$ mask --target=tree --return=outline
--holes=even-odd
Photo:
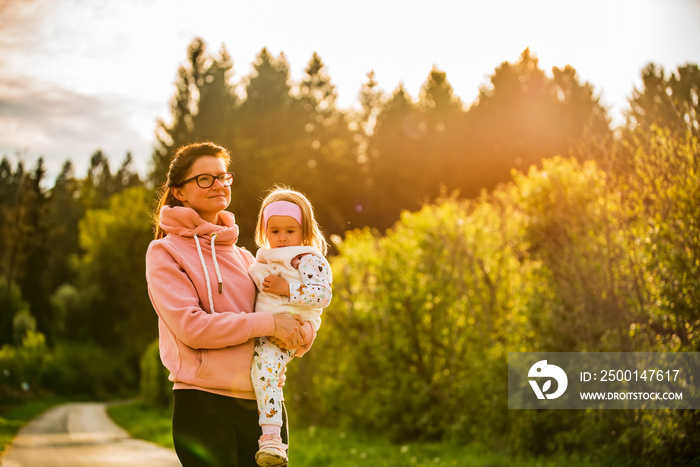
[[[253,72],[246,79],[246,97],[239,107],[239,122],[235,147],[231,148],[233,153],[233,170],[237,174],[230,210],[234,212],[242,232],[241,243],[249,247],[253,246],[252,237],[261,199],[267,190],[278,184],[292,185],[308,164],[304,152],[305,130],[299,101],[292,96],[288,62],[283,54],[276,58],[264,47],[255,59]]]
[[[16,248],[16,233],[18,217],[17,213],[20,190],[24,176],[24,166],[20,161],[17,165],[16,169],[14,169],[7,158],[3,158],[0,162],[0,275],[10,281],[14,281],[18,251]],[[8,291],[2,291],[7,294]]]
[[[102,150],[98,149],[92,155],[90,159],[90,164],[85,178],[81,184],[81,192],[80,196],[82,201],[87,208],[100,207],[104,207],[113,191],[112,174],[109,160],[106,154]]]
[[[477,100],[469,112],[469,129],[468,136],[472,141],[471,151],[476,163],[474,169],[479,170],[479,177],[487,175],[487,187],[506,180],[510,168],[520,166],[527,167],[544,157],[551,156],[567,148],[561,147],[563,137],[559,121],[550,118],[554,113],[555,101],[549,92],[546,74],[539,66],[537,58],[527,48],[516,63],[503,62],[491,75],[489,84],[481,86]]]
[[[29,303],[31,314],[36,318],[39,331],[46,334],[51,322],[49,297],[52,292],[45,260],[51,253],[49,249],[50,227],[48,220],[49,198],[45,190],[42,186],[46,172],[42,158],[39,158],[34,170],[26,175],[21,192],[21,200],[18,205],[17,228],[17,242],[24,251],[24,258],[17,270],[16,279],[25,300]]]
[[[113,196],[106,207],[88,210],[80,223],[80,246],[83,252],[78,262],[78,276],[76,281],[80,295],[79,316],[67,316],[68,328],[72,339],[98,343],[108,349],[117,350],[128,356],[137,364],[139,355],[156,336],[156,317],[152,310],[145,287],[145,264],[143,259],[152,236],[150,225],[151,193],[142,187],[133,187]]]
[[[629,227],[627,231],[646,281],[640,284],[640,294],[643,299],[645,315],[636,326],[639,337],[660,344],[667,350],[696,351],[700,349],[700,316],[697,305],[700,301],[700,286],[697,280],[700,275],[700,220],[697,207],[700,203],[700,179],[697,175],[700,168],[698,140],[687,132],[685,136],[679,136],[671,129],[656,128],[650,136],[641,128],[637,131],[648,139],[648,144],[640,145],[634,155],[632,173],[616,174],[616,182],[624,196]]]
[[[528,333],[522,327],[528,296],[517,294],[526,282],[518,278],[532,269],[531,265],[517,263],[516,256],[523,251],[515,238],[522,229],[522,219],[512,207],[448,198],[414,212],[405,211],[398,222],[381,237],[367,229],[351,231],[339,247],[340,253],[332,263],[335,277],[333,301],[324,320],[324,327],[314,344],[316,350],[303,359],[316,366],[311,386],[293,386],[302,393],[308,390],[319,419],[339,417],[340,421],[374,429],[397,440],[450,438],[465,443],[475,439],[485,440],[505,427],[505,399],[500,386],[492,382],[501,380],[506,344],[522,345]],[[351,402],[356,409],[350,412],[341,409]],[[369,391],[373,398],[361,397]]]
[[[107,155],[101,150],[97,149],[91,157],[90,163],[86,177],[80,184],[80,199],[86,208],[102,208],[106,206],[112,196],[122,191],[127,188],[142,185],[141,181],[138,175],[132,167],[133,159],[130,153],[127,153],[119,169],[113,174],[109,159]]]
[[[367,75],[367,81],[363,83],[360,91],[358,95],[358,100],[361,106],[360,111],[356,113],[354,121],[357,126],[363,140],[359,148],[358,155],[358,162],[364,165],[368,161],[367,148],[367,141],[374,132],[378,114],[380,112],[384,97],[382,92],[378,87],[378,83],[374,71],[370,71]]]
[[[197,112],[197,105],[201,95],[201,86],[206,82],[208,62],[212,59],[206,54],[206,43],[200,38],[195,38],[187,48],[187,61],[179,66],[175,83],[176,91],[171,101],[170,110],[172,123],[168,123],[159,119],[157,123],[156,137],[157,141],[152,157],[151,169],[149,180],[155,187],[159,187],[165,180],[168,170],[170,158],[176,148],[193,141],[194,121],[194,116]],[[217,71],[226,74],[226,62],[217,67]],[[212,84],[216,78],[212,77]],[[218,81],[216,85],[222,85]]]
[[[527,246],[527,257],[538,264],[537,273],[542,286],[539,293],[532,299],[529,319],[538,338],[538,349],[545,351],[604,351],[611,348],[620,351],[634,351],[640,343],[629,338],[630,325],[641,319],[641,308],[637,299],[637,278],[633,259],[627,254],[634,246],[623,234],[628,225],[621,214],[622,202],[620,193],[593,160],[581,164],[572,158],[566,159],[558,157],[543,160],[541,168],[531,167],[527,174],[518,173],[514,177],[514,188],[510,194],[525,220],[524,240]]]
[[[246,136],[241,149],[256,159],[262,159],[273,156],[266,153],[296,138],[299,133],[303,128],[304,123],[294,118],[299,116],[294,110],[295,101],[291,95],[291,87],[289,75],[289,65],[283,52],[276,58],[271,55],[267,49],[263,48],[259,53],[253,65],[255,70],[246,78],[247,83],[245,90],[246,97],[240,108],[241,122],[241,133]]]
[[[15,317],[21,313],[30,313],[28,303],[22,298],[22,294],[15,282],[10,281],[4,276],[0,276],[0,309],[2,312],[0,315],[0,348],[7,344],[18,344],[22,341],[15,342],[15,336],[13,323]]]
[[[295,107],[299,111],[304,127],[304,132],[299,135],[299,143],[296,145],[301,168],[280,176],[285,177],[284,181],[303,192],[315,203],[315,211],[320,224],[327,233],[340,235],[346,230],[349,219],[348,214],[353,212],[355,188],[360,177],[359,166],[357,160],[357,144],[346,114],[336,107],[337,94],[331,79],[326,72],[325,65],[318,54],[314,53],[305,70],[305,74],[299,86],[298,103]],[[329,179],[333,180],[332,184],[328,183]]]
[[[606,110],[600,102],[600,96],[596,96],[593,86],[587,82],[582,83],[575,69],[571,65],[567,65],[563,68],[553,67],[551,80],[552,92],[558,105],[557,112],[563,123],[563,133],[569,139],[568,143],[589,135],[605,138],[611,136],[610,127],[610,119]]]
[[[213,141],[228,148],[233,147],[235,140],[234,131],[236,124],[236,113],[237,99],[234,87],[231,83],[233,72],[233,62],[226,48],[222,45],[218,57],[208,57],[201,77],[195,82],[199,97],[197,101],[196,112],[192,118],[192,133],[189,140],[196,141]]]
[[[649,63],[641,73],[642,89],[635,88],[630,101],[630,110],[626,113],[627,121],[626,127],[630,130],[639,127],[648,133],[652,131],[652,125],[663,128],[668,128],[677,136],[683,136],[687,130],[695,137],[700,137],[700,69],[697,64],[689,64],[678,67],[676,71],[667,75],[661,66]]]
[[[302,80],[299,87],[299,94],[303,109],[306,113],[307,119],[306,123],[311,125],[326,124],[333,117],[336,110],[336,102],[337,96],[334,85],[332,84],[331,79],[325,71],[325,65],[318,54],[314,53],[305,70],[305,75]]]
[[[527,48],[516,63],[503,62],[494,72],[489,83],[482,86],[477,101],[466,111],[450,85],[445,72],[433,67],[415,104],[402,87],[376,111],[375,83],[369,82],[363,93],[373,110],[360,113],[359,128],[364,129],[373,117],[370,134],[366,130],[359,154],[361,161],[366,161],[367,207],[366,225],[384,228],[396,220],[401,209],[415,210],[422,202],[435,200],[441,193],[457,191],[464,197],[474,198],[484,189],[489,190],[510,179],[510,170],[524,168],[556,154],[574,154],[582,158],[587,157],[582,141],[609,141],[612,136],[606,111],[588,83],[581,83],[573,67],[554,68],[551,78],[539,67],[537,58]]]
[[[50,198],[47,216],[47,221],[51,228],[51,233],[49,239],[49,249],[51,253],[46,260],[50,277],[51,289],[54,290],[62,284],[73,283],[76,274],[70,262],[79,253],[78,234],[78,225],[85,212],[85,206],[80,198],[81,182],[75,177],[73,164],[66,160],[49,193]]]
[[[427,126],[427,137],[418,142],[423,154],[424,163],[419,177],[428,179],[428,185],[424,187],[424,195],[434,200],[441,189],[454,190],[459,190],[462,186],[460,178],[463,174],[458,170],[465,145],[463,132],[465,121],[465,113],[460,99],[454,95],[453,89],[446,77],[446,73],[434,67],[423,86],[420,95],[419,104],[425,117]]]
[[[351,114],[352,118],[350,125],[355,129],[357,142],[356,157],[359,171],[354,190],[351,220],[347,230],[363,226],[371,225],[371,218],[367,216],[372,213],[373,199],[373,189],[374,179],[371,175],[372,167],[370,163],[369,144],[376,127],[377,119],[382,107],[384,99],[383,91],[378,87],[374,71],[370,71],[367,75],[367,81],[363,83],[357,98],[361,106],[359,110]]]
[[[434,181],[420,175],[423,171],[430,172],[429,161],[424,160],[419,141],[427,136],[427,121],[401,84],[389,100],[384,104],[376,119],[376,124],[367,146],[368,162],[368,201],[364,211],[367,224],[382,229],[389,227],[397,218],[402,209],[417,209],[426,194],[424,189],[425,184]]]
[[[128,188],[142,185],[142,182],[138,173],[133,169],[133,157],[131,153],[127,152],[123,161],[113,178],[113,192],[116,193]]]
[[[462,110],[462,104],[460,99],[455,95],[452,87],[448,81],[445,72],[433,67],[426,81],[422,86],[420,98],[420,103],[426,113],[432,116],[434,121],[435,126],[444,125],[452,120],[455,115],[459,115]]]
[[[30,311],[37,320],[39,328],[43,331],[49,323],[48,308],[49,293],[45,260],[49,253],[47,243],[49,232],[46,215],[48,199],[42,184],[46,172],[42,157],[37,162],[34,170],[27,172],[20,161],[14,170],[5,158],[0,165],[0,221],[0,237],[0,276],[5,279],[6,288],[0,291],[9,300],[11,287],[15,284],[19,287],[22,299],[29,303]],[[13,318],[8,310],[8,317],[3,315],[0,338],[11,339],[8,329]]]
[[[509,179],[511,169],[523,169],[553,155],[569,155],[585,134],[604,137],[609,135],[607,114],[588,83],[581,84],[574,69],[568,66],[563,69],[553,68],[553,77],[549,78],[539,66],[538,59],[526,48],[516,63],[503,62],[491,76],[488,83],[481,87],[477,100],[468,112],[464,135],[468,145],[465,151],[461,173],[466,173],[465,179],[461,187],[464,195],[471,196],[480,188],[490,188]]]

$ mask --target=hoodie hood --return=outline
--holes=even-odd
[[[207,245],[210,252],[218,287],[217,288],[219,294],[223,294],[223,277],[220,271],[219,263],[216,252],[216,244],[230,248],[234,246],[238,238],[238,228],[233,214],[227,211],[219,211],[217,224],[213,224],[201,218],[195,210],[185,207],[174,207],[164,206],[161,210],[161,218],[160,223],[161,227],[166,233],[175,235],[180,237],[193,238],[195,243],[206,285],[210,313],[214,313],[214,303],[209,274],[202,249],[202,244]]]
[[[213,224],[202,219],[195,210],[187,207],[175,206],[177,207],[164,206],[161,209],[160,227],[167,233],[183,237],[198,237],[205,240],[209,243],[212,235],[216,234],[216,243],[223,245],[233,245],[237,242],[239,231],[238,227],[235,223],[235,217],[231,212],[225,211],[219,212],[217,224]]]
[[[297,256],[304,254],[313,254],[322,258],[324,257],[315,248],[307,246],[290,246],[286,247],[281,247],[272,249],[267,247],[262,247],[257,251],[256,258],[258,262],[280,263],[284,263],[287,265]]]

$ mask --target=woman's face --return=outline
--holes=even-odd
[[[195,179],[185,184],[177,187],[173,187],[173,194],[175,198],[182,202],[183,206],[194,209],[204,220],[216,224],[218,219],[218,213],[224,210],[230,204],[231,198],[231,190],[230,186],[224,186],[217,178],[211,187],[207,188],[200,188]],[[213,175],[215,177],[227,172],[227,168],[221,160],[214,156],[203,156],[196,160],[188,173],[184,178],[187,179],[200,175],[205,174]]]

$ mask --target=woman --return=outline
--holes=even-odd
[[[255,260],[249,252],[236,246],[238,231],[233,214],[224,210],[230,205],[233,174],[228,172],[230,156],[227,150],[212,143],[199,143],[180,147],[173,157],[155,216],[155,239],[149,246],[146,257],[146,271],[150,298],[158,316],[160,354],[174,384],[173,437],[176,451],[183,466],[255,466],[255,454],[258,449],[257,441],[261,434],[250,372],[256,338],[268,336],[288,349],[296,349],[298,355],[308,350],[315,336],[313,328],[291,314],[253,313],[256,289],[246,270]]]

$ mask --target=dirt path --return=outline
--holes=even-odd
[[[7,451],[0,458],[0,466],[5,467],[116,467],[137,466],[160,467],[181,467],[174,451],[140,440],[130,438],[127,432],[115,425],[106,413],[105,404],[99,403],[71,403],[55,407],[30,422],[22,428]]]

